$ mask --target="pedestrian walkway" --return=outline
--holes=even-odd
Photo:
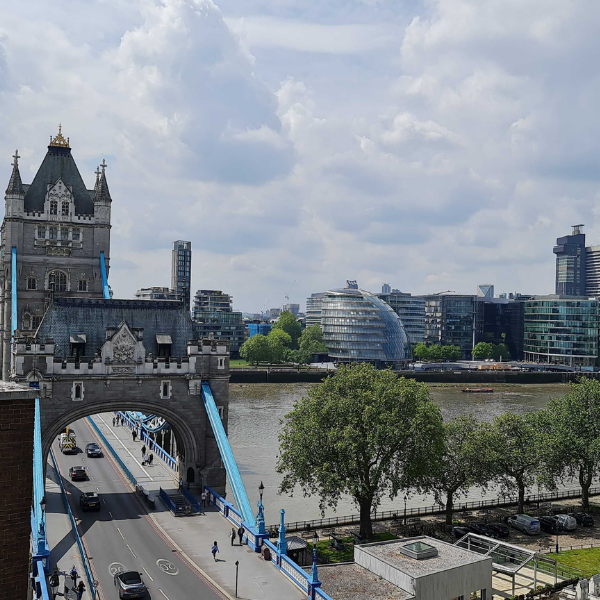
[[[205,514],[176,518],[157,498],[155,511],[150,511],[150,517],[165,533],[184,555],[231,596],[235,598],[236,568],[235,562],[239,561],[238,584],[238,597],[250,600],[291,600],[304,598],[304,594],[273,566],[271,562],[264,561],[260,555],[244,545],[240,546],[236,538],[235,545],[231,545],[230,537],[232,525],[212,505],[206,508]],[[112,412],[92,417],[103,433],[141,485],[151,492],[157,492],[161,486],[166,491],[175,491],[177,487],[175,473],[155,456],[152,466],[142,465],[141,447],[144,443],[132,440],[131,431],[126,427],[112,427]],[[219,552],[214,561],[210,550],[215,540],[218,544]]]
[[[78,547],[72,529],[71,522],[64,506],[60,487],[58,483],[57,475],[50,460],[47,465],[47,475],[45,488],[46,508],[46,524],[48,543],[51,550],[49,561],[49,573],[51,574],[56,567],[59,572],[59,579],[60,583],[56,597],[71,600],[76,600],[77,594],[72,588],[69,572],[74,565],[79,575],[84,577],[83,582],[88,589],[88,584]],[[91,598],[87,590],[83,594],[83,600]],[[65,582],[69,589],[65,591]]]

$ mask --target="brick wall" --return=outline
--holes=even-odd
[[[33,483],[33,441],[35,404],[33,400],[4,400],[0,392],[0,463],[2,471],[0,478],[0,580],[2,584],[2,597],[11,598],[27,598],[31,523],[30,517]]]

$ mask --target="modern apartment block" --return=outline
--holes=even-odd
[[[425,299],[420,296],[412,296],[411,294],[400,292],[399,290],[390,288],[390,293],[383,292],[376,295],[385,302],[397,313],[401,320],[408,338],[409,343],[413,344],[425,342]],[[383,285],[382,290],[391,287],[387,284]]]
[[[171,288],[178,293],[184,303],[185,309],[190,310],[191,302],[191,241],[173,241],[172,262]]]
[[[136,299],[149,300],[168,300],[181,301],[180,295],[175,291],[167,287],[158,287],[143,288],[136,291],[134,295]]]
[[[300,311],[300,305],[296,303],[286,303],[288,304],[284,304],[282,310],[285,311],[291,312],[293,315],[297,317]]]
[[[321,325],[322,305],[323,301],[324,293],[313,293],[306,301],[306,327],[316,324]]]

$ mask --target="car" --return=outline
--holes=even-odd
[[[460,526],[455,526],[452,530],[452,536],[456,539],[460,539],[472,531],[469,528]]]
[[[510,530],[505,524],[499,523],[490,523],[486,525],[493,535],[493,537],[500,538],[508,538],[510,534]]]
[[[512,516],[508,517],[507,522],[509,526],[519,530],[529,535],[538,535],[540,532],[540,523],[538,519],[526,514],[517,514]]]
[[[69,476],[72,481],[81,480],[88,480],[87,470],[82,466],[74,466],[69,469]]]
[[[114,583],[118,590],[120,599],[139,598],[145,597],[147,593],[147,589],[139,572],[133,571],[122,571],[114,574]]]
[[[585,527],[594,526],[594,520],[592,516],[586,513],[577,513],[573,515],[578,525],[587,526]]]
[[[94,443],[91,443],[86,445],[85,450],[87,457],[103,457],[103,453],[101,448],[100,448],[98,444]]]
[[[101,510],[100,496],[95,492],[85,492],[80,495],[80,505],[83,510]]]
[[[558,521],[559,525],[563,531],[573,531],[577,529],[577,523],[576,519],[572,516],[568,514],[557,514],[556,517]]]
[[[468,524],[468,528],[474,533],[482,536],[493,537],[493,533],[485,523],[481,522],[473,522]]]
[[[540,527],[545,533],[555,534],[559,533],[562,529],[559,523],[557,518],[553,516],[539,516]]]

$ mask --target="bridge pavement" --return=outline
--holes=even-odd
[[[249,600],[292,600],[304,598],[304,594],[284,577],[270,562],[265,562],[261,557],[246,546],[231,545],[230,536],[232,525],[212,507],[208,507],[204,515],[176,518],[157,499],[155,511],[151,511],[149,518],[168,536],[180,553],[192,562],[231,596],[235,598],[235,561],[239,561],[238,598]],[[176,490],[176,484],[173,471],[154,456],[153,466],[142,466],[141,442],[132,440],[131,431],[126,427],[112,427],[112,412],[92,417],[103,433],[141,485],[152,491],[156,491],[161,487],[166,490]],[[210,552],[214,539],[218,542],[220,551],[215,562]]]

